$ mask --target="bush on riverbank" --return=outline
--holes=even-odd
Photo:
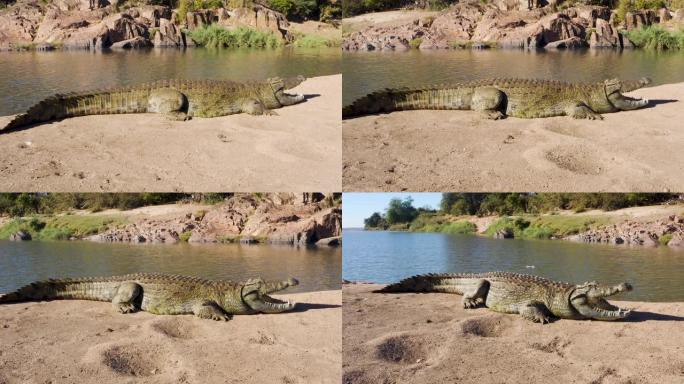
[[[484,234],[488,236],[493,236],[500,231],[509,231],[513,233],[515,238],[526,239],[549,239],[553,237],[560,238],[580,233],[595,227],[607,224],[609,222],[608,218],[588,216],[572,216],[550,215],[531,218],[519,217],[505,217],[498,219],[488,227]]]
[[[625,35],[636,47],[654,50],[679,49],[684,49],[684,30],[674,31],[667,30],[659,25],[654,25],[643,28],[630,30],[624,33]]]
[[[210,48],[275,48],[281,46],[283,41],[272,33],[259,31],[245,27],[241,27],[230,30],[215,24],[198,28],[187,32],[191,39],[198,45]]]
[[[6,239],[12,234],[22,230],[31,234],[32,238],[36,240],[67,240],[73,237],[80,238],[90,235],[102,232],[111,227],[121,225],[127,223],[126,219],[122,217],[105,215],[99,216],[73,215],[63,215],[65,216],[45,217],[17,218],[11,220],[0,228],[0,239]]]

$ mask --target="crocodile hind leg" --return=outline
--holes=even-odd
[[[142,291],[141,286],[133,282],[125,282],[120,285],[112,301],[113,306],[121,313],[132,313],[138,310],[136,303],[137,300]]]
[[[464,292],[462,300],[463,307],[467,309],[471,308],[475,308],[485,303],[487,294],[489,289],[489,282],[484,279],[478,281],[476,287],[472,291],[468,292]]]
[[[218,305],[212,301],[205,301],[207,302],[198,303],[193,306],[193,312],[197,317],[205,319],[210,319],[218,321],[222,320],[227,321],[231,319],[231,315],[227,313]]]
[[[505,94],[497,88],[491,87],[486,87],[482,88],[479,88],[474,91],[472,96],[471,105],[472,110],[477,111],[481,111],[484,117],[485,118],[495,120],[505,118],[505,114],[502,112],[505,102]]]
[[[551,319],[550,312],[547,307],[543,304],[538,302],[530,302],[523,304],[519,307],[518,312],[522,317],[528,320],[541,323],[541,324],[550,323]]]
[[[601,120],[603,119],[603,116],[595,112],[587,106],[583,104],[579,104],[569,107],[569,109],[566,113],[573,118],[578,119]]]
[[[168,88],[163,88],[151,92],[148,99],[148,112],[164,114],[169,120],[178,121],[188,120],[189,118],[186,112],[188,107],[188,102],[186,96],[182,93],[174,89]]]

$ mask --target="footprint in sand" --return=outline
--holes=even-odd
[[[515,321],[511,316],[499,315],[492,315],[480,316],[467,319],[461,322],[461,330],[464,335],[471,335],[481,337],[499,337],[505,335],[511,330],[513,321]]]
[[[142,377],[152,376],[163,373],[165,366],[164,362],[166,353],[160,349],[149,350],[147,346],[143,347],[136,345],[122,345],[118,346],[113,346],[104,350],[101,355],[101,363],[120,375]]]
[[[183,321],[186,319],[176,318],[171,319],[166,319],[154,322],[151,325],[152,330],[165,336],[176,339],[190,339],[196,337],[197,329],[192,322]]]
[[[392,336],[379,343],[376,347],[376,354],[377,358],[390,362],[399,363],[417,363],[425,360],[426,356],[426,351],[425,346],[421,337],[416,335],[402,335],[400,336]]]
[[[564,350],[572,343],[568,340],[557,336],[546,342],[540,343],[536,342],[531,344],[530,347],[537,350],[548,353],[554,353],[560,356],[560,357],[564,357]]]
[[[602,163],[598,154],[593,150],[584,146],[557,146],[544,152],[544,158],[552,163],[559,168],[575,173],[585,175],[598,175],[604,172],[606,168]]]

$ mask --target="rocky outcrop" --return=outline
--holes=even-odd
[[[90,1],[76,0],[56,0],[46,4],[25,0],[20,0],[15,4],[0,12],[0,49],[15,49],[31,45],[60,46],[74,49],[125,48],[139,48],[151,46],[162,47],[179,47],[195,45],[184,31],[215,23],[231,28],[244,26],[259,30],[272,32],[276,35],[288,40],[292,39],[289,29],[289,24],[284,15],[261,5],[232,9],[200,10],[187,13],[185,20],[176,23],[177,14],[168,7],[148,5],[130,8],[119,12],[107,1],[100,1],[94,9],[90,9]]]
[[[145,219],[89,237],[88,240],[108,242],[159,243],[173,243],[181,241],[196,243],[239,242],[246,244],[261,242],[300,245],[316,244],[319,240],[341,236],[341,209],[331,206],[332,196],[324,194],[299,194],[285,193],[263,195],[253,194],[238,194],[206,211],[200,211],[179,217],[160,219]]]
[[[21,230],[17,232],[10,235],[8,239],[10,240],[8,241],[28,241],[32,240],[32,236],[28,232]]]
[[[627,220],[621,223],[604,226],[576,235],[565,238],[568,240],[591,243],[598,243],[634,245],[651,246],[666,245],[672,247],[684,247],[684,217],[674,215],[662,220],[646,222]]]
[[[418,18],[407,24],[389,27],[385,26],[378,27],[372,26],[344,37],[342,46],[344,50],[370,51],[375,50],[404,50],[414,47],[422,49],[443,49],[495,45],[506,48],[531,48],[568,49],[589,47],[602,48],[626,48],[634,46],[619,31],[639,28],[659,22],[666,22],[670,17],[670,12],[666,9],[657,11],[645,10],[628,13],[623,22],[618,25],[610,8],[603,6],[578,5],[560,11],[544,2],[541,7],[533,6],[528,9],[527,2],[507,1],[483,2],[472,1],[459,3],[434,17],[426,18]]]

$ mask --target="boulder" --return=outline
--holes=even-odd
[[[139,36],[134,38],[122,41],[117,42],[111,45],[111,49],[123,49],[142,48],[149,47],[153,46],[152,42],[149,39]]]
[[[639,10],[635,11],[626,13],[625,18],[623,25],[627,30],[636,29],[652,25],[652,24],[657,23],[657,13],[653,10]]]
[[[548,44],[544,47],[547,49],[571,49],[584,48],[588,46],[587,42],[580,38],[575,36],[568,39],[556,41]]]
[[[601,19],[596,20],[595,28],[591,33],[589,40],[590,47],[595,48],[621,48],[623,45],[622,40],[622,35],[618,33],[617,29],[612,26],[608,21]]]
[[[663,23],[668,21],[672,19],[670,12],[667,8],[662,8],[657,11],[657,20],[659,23]]]
[[[165,19],[159,19],[159,28],[153,31],[153,45],[156,47],[180,47],[185,45],[179,29],[169,20]]]
[[[493,237],[496,239],[510,239],[514,238],[514,234],[512,230],[510,229],[504,228],[506,229],[500,229],[495,232]]]
[[[340,246],[342,241],[341,236],[336,236],[334,237],[324,238],[317,241],[316,244],[318,246],[322,246],[335,247]]]
[[[28,241],[32,240],[32,236],[28,232],[21,230],[11,235],[7,238],[11,241]]]

